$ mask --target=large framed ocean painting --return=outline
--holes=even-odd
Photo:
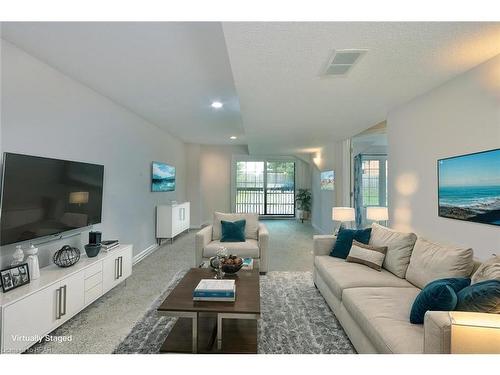
[[[438,160],[438,188],[439,216],[449,218],[500,226],[500,149],[492,150]]]
[[[152,192],[164,192],[175,191],[175,187],[176,183],[175,178],[175,173],[176,171],[174,166],[169,165],[165,163],[157,162],[152,162],[152,181],[151,188]]]

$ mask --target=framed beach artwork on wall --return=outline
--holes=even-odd
[[[165,163],[157,162],[152,162],[152,171],[151,192],[164,192],[175,191],[176,181],[176,172],[175,167]]]
[[[452,157],[438,160],[438,214],[442,217],[500,226],[500,148],[476,153]]]

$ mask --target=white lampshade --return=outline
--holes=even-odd
[[[500,315],[484,313],[452,311],[449,313],[451,320],[451,354],[500,354]]]
[[[348,207],[333,207],[332,210],[332,219],[333,221],[346,222],[354,221],[355,219],[355,213],[354,208]]]
[[[88,203],[89,197],[89,192],[71,192],[69,196],[69,203],[72,204],[84,204]]]
[[[387,221],[388,219],[388,208],[386,207],[367,207],[366,215],[367,219],[377,221]]]

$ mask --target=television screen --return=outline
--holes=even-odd
[[[320,179],[320,189],[323,190],[334,190],[334,171],[323,171],[325,172],[321,172]]]
[[[158,162],[153,162],[152,165],[152,188],[151,188],[153,192],[167,192],[175,190],[175,167],[169,165],[164,163]]]
[[[448,218],[496,225],[500,225],[500,149],[493,150],[438,160],[438,207],[439,216]]]
[[[102,199],[104,166],[92,164],[24,155],[9,153],[4,154],[1,203],[0,244],[4,245],[56,234],[69,230],[84,227],[101,222]]]

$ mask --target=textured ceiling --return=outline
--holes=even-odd
[[[246,143],[252,153],[280,154],[305,152],[320,148],[328,143],[354,135],[385,119],[391,109],[443,83],[449,79],[500,53],[500,23],[296,23],[111,23],[50,23],[2,23],[2,37],[64,73],[99,92],[187,142],[210,144]],[[321,77],[320,73],[334,49],[365,49],[369,50],[345,77]],[[214,99],[225,103],[223,110],[214,111],[209,105]],[[229,141],[230,135],[238,135],[238,141]]]
[[[237,92],[240,100],[243,123],[251,153],[292,152],[319,147],[329,141],[340,140],[353,135],[385,119],[391,109],[435,87],[449,79],[500,53],[500,23],[341,23],[224,23],[223,28]],[[354,49],[369,50],[345,77],[320,77],[320,72],[334,49]]]

